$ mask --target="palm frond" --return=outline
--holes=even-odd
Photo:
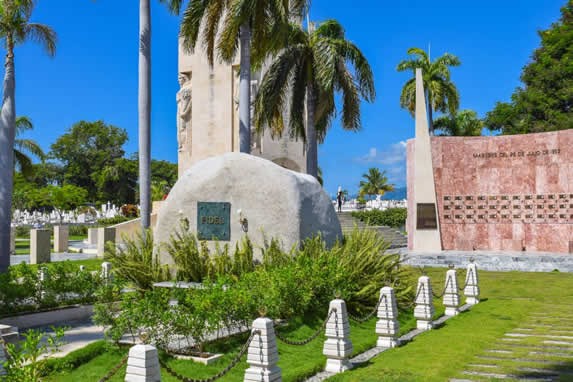
[[[31,119],[29,117],[25,116],[19,116],[17,117],[16,118],[16,136],[17,136],[26,131],[32,130],[33,128],[33,123]]]
[[[54,56],[56,51],[57,36],[55,31],[47,25],[35,23],[30,23],[26,25],[24,32],[27,38],[40,44],[44,49],[49,56]]]

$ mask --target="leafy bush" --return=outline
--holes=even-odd
[[[411,301],[414,282],[406,271],[401,268],[399,256],[383,254],[388,247],[376,232],[355,230],[345,240],[328,249],[320,236],[305,241],[300,249],[293,248],[290,253],[283,252],[276,241],[271,241],[263,250],[263,260],[261,264],[255,264],[252,259],[252,246],[248,240],[236,247],[231,256],[227,247],[218,250],[211,259],[205,246],[199,244],[193,235],[183,234],[174,237],[170,244],[170,250],[175,256],[180,279],[194,277],[203,281],[200,289],[173,289],[159,288],[122,295],[119,303],[98,304],[93,321],[108,328],[107,335],[117,340],[127,333],[163,348],[172,343],[197,343],[200,352],[208,334],[217,332],[222,328],[248,324],[262,313],[273,318],[291,318],[316,315],[323,317],[326,313],[330,301],[337,295],[345,299],[352,310],[359,313],[376,306],[380,287],[388,285],[393,286],[400,302]],[[113,269],[118,273],[119,265]],[[126,266],[125,271],[134,268]]]
[[[93,303],[96,299],[96,293],[103,283],[100,275],[85,271],[79,271],[79,267],[70,261],[45,264],[46,276],[44,281],[40,282],[39,273],[34,267],[24,263],[9,267],[8,271],[0,275],[0,311],[14,313],[38,310],[81,303]]]
[[[167,280],[169,276],[168,266],[160,264],[159,259],[153,255],[154,246],[153,243],[153,236],[151,230],[146,230],[144,235],[138,233],[135,240],[124,238],[124,246],[118,247],[113,243],[107,242],[104,255],[104,259],[112,264],[112,272],[120,278],[131,283],[139,290],[147,290],[151,288],[154,282]]]
[[[356,211],[352,213],[352,215],[362,221],[369,225],[376,226],[387,226],[399,228],[404,226],[406,221],[407,215],[407,208],[388,208],[390,209],[382,210],[375,209],[368,211]]]
[[[110,345],[103,340],[101,340],[88,344],[87,346],[71,352],[64,357],[52,358],[46,360],[44,365],[45,375],[55,372],[62,372],[74,369],[90,361],[100,355],[109,350]]]
[[[131,218],[124,216],[120,215],[112,218],[103,218],[98,220],[97,223],[100,226],[110,226],[122,223],[131,220]]]
[[[91,226],[85,225],[83,224],[77,225],[73,224],[75,225],[69,225],[69,235],[72,236],[87,236],[88,232],[88,228],[91,228]]]

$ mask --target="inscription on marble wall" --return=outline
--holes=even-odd
[[[549,155],[556,155],[560,154],[560,148],[555,148],[553,149],[534,150],[522,151],[509,151],[489,152],[485,152],[473,153],[473,159],[495,159],[497,158],[502,159],[519,158],[530,157],[535,157]]]
[[[536,223],[573,224],[573,194],[527,194],[525,195],[445,195],[440,203],[441,215],[445,224],[510,223]]]

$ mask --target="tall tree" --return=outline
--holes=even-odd
[[[102,184],[102,172],[116,165],[116,161],[124,156],[123,146],[127,140],[127,134],[125,130],[111,125],[107,125],[102,121],[89,122],[81,121],[72,126],[68,131],[57,139],[51,146],[51,156],[62,164],[62,171],[64,175],[64,183],[79,186],[88,190],[88,196],[91,202],[99,200],[101,189],[97,186]]]
[[[202,43],[206,51],[209,61],[212,66],[216,52],[224,62],[232,62],[237,55],[237,51],[240,47],[239,120],[240,125],[239,130],[240,152],[250,153],[251,123],[250,87],[252,66],[257,67],[261,65],[267,54],[275,44],[282,40],[282,34],[291,17],[300,19],[309,0],[191,0],[184,13],[181,28],[181,33],[186,50],[194,50],[198,42]]]
[[[141,219],[141,224],[144,231],[149,228],[150,224],[151,204],[151,145],[150,139],[151,129],[150,125],[151,109],[151,21],[150,0],[140,0],[139,5],[139,65],[138,100],[138,121],[139,143],[139,179]],[[169,10],[175,14],[179,14],[183,0],[160,0],[160,2],[166,4]]]
[[[523,86],[516,89],[512,96],[510,102],[498,102],[493,110],[486,115],[485,124],[490,130],[499,131],[503,134],[519,134],[559,130],[573,128],[573,0],[569,0],[561,10],[561,16],[559,20],[551,25],[549,29],[538,32],[541,39],[541,46],[534,51],[531,62],[524,67],[521,76]]]
[[[394,185],[388,183],[388,179],[384,171],[380,172],[379,168],[369,168],[368,172],[363,175],[364,180],[360,181],[359,188],[360,186],[359,193],[361,196],[366,195],[372,196],[375,195],[382,195],[386,192],[393,191],[394,189]]]
[[[31,119],[25,116],[20,116],[16,118],[16,126],[14,148],[14,156],[15,168],[19,170],[24,176],[29,177],[31,176],[34,169],[32,164],[32,160],[28,154],[32,154],[42,160],[45,160],[45,154],[39,145],[34,140],[18,138],[23,132],[33,129],[33,125]]]
[[[334,99],[337,92],[342,96],[341,120],[343,129],[355,131],[361,129],[360,110],[361,98],[371,103],[375,97],[373,74],[368,62],[358,47],[347,39],[343,28],[336,20],[329,20],[320,24],[314,31],[305,30],[298,24],[291,24],[288,33],[288,44],[276,56],[264,76],[255,103],[255,125],[259,131],[267,126],[275,134],[282,134],[284,129],[283,114],[287,111],[291,136],[299,137],[306,141],[307,173],[317,177],[318,173],[317,144],[323,140],[331,123],[337,112]],[[305,110],[306,112],[306,130],[305,127]]]
[[[14,52],[15,46],[23,43],[28,40],[39,42],[50,56],[55,55],[56,45],[56,33],[47,25],[30,22],[35,4],[34,0],[0,0],[0,38],[4,43],[6,51],[2,104],[0,114],[0,272],[4,272],[9,265],[10,239],[11,209],[13,186],[14,145],[16,126],[15,87],[15,75]]]
[[[460,60],[452,54],[447,53],[430,62],[430,56],[423,50],[415,47],[408,49],[407,53],[412,57],[399,63],[397,67],[397,71],[411,71],[413,77],[406,82],[402,90],[400,98],[400,103],[401,107],[407,109],[413,117],[415,110],[415,71],[418,67],[422,69],[423,82],[426,94],[426,98],[428,113],[428,118],[430,134],[434,133],[433,120],[433,112],[438,111],[443,113],[449,112],[453,115],[459,106],[459,94],[455,85],[451,80],[450,71],[450,67],[455,67],[461,64]]]
[[[482,131],[483,125],[482,120],[478,117],[476,112],[472,110],[462,110],[455,113],[441,116],[434,121],[434,129],[441,133],[437,135],[454,136],[480,136]]]

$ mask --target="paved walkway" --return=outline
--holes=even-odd
[[[496,345],[475,356],[460,374],[459,378],[453,379],[450,382],[472,381],[488,379],[495,379],[529,381],[573,381],[573,316],[569,313],[573,312],[573,305],[547,305],[544,312],[533,313],[517,328],[505,334]],[[560,313],[553,313],[556,309]]]

